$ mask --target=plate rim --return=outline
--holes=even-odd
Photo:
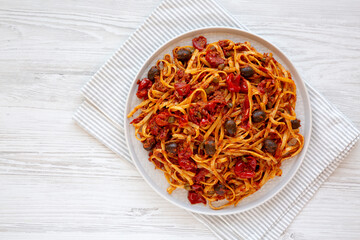
[[[183,209],[196,213],[207,215],[229,215],[247,211],[263,204],[270,200],[285,188],[293,178],[301,166],[306,155],[311,138],[312,132],[312,110],[308,90],[306,84],[290,59],[277,46],[258,35],[248,31],[233,27],[214,26],[210,27],[206,27],[198,28],[185,32],[174,37],[169,40],[156,49],[144,62],[134,78],[133,78],[126,98],[124,114],[124,133],[126,142],[130,156],[137,170],[150,187],[162,197],[171,203]],[[303,154],[296,160],[295,167],[292,168],[292,172],[288,173],[288,179],[277,189],[271,193],[264,200],[246,207],[237,209],[235,207],[230,210],[226,211],[226,208],[222,210],[215,210],[208,207],[208,211],[194,209],[185,205],[182,205],[172,199],[170,194],[164,194],[155,186],[150,182],[152,181],[140,164],[133,155],[133,153],[130,149],[129,136],[127,129],[130,128],[129,120],[127,117],[129,110],[129,103],[131,90],[136,84],[136,80],[139,79],[143,72],[146,65],[151,61],[154,56],[159,54],[167,45],[171,44],[178,39],[183,37],[186,35],[194,34],[197,32],[206,31],[206,30],[214,32],[215,31],[222,31],[226,30],[235,31],[246,37],[246,35],[250,36],[265,43],[275,49],[282,55],[281,59],[286,61],[288,66],[294,70],[292,74],[297,76],[298,81],[297,85],[301,84],[304,90],[303,100],[304,104],[304,112],[308,112],[308,121],[305,123],[309,125],[308,130],[309,131],[304,133],[304,138],[306,141],[300,154]]]

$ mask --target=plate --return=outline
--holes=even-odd
[[[311,110],[309,98],[305,85],[297,71],[289,59],[276,47],[264,39],[254,34],[239,29],[224,27],[212,27],[194,30],[176,37],[166,43],[153,53],[148,59],[142,67],[131,85],[126,104],[124,126],[126,139],[131,157],[141,175],[154,190],[164,198],[175,205],[193,212],[210,215],[221,215],[239,213],[253,208],[267,201],[282,189],[291,179],[297,171],[303,160],[309,144],[311,132]],[[177,46],[191,45],[192,39],[200,35],[205,36],[209,43],[224,39],[229,39],[235,42],[240,42],[249,41],[254,48],[260,52],[272,52],[275,59],[283,65],[291,73],[297,87],[297,99],[296,110],[297,116],[301,121],[302,126],[299,131],[305,137],[305,143],[303,149],[300,154],[291,159],[285,160],[281,168],[283,171],[282,177],[276,177],[270,180],[258,191],[239,202],[238,206],[232,206],[219,210],[213,210],[208,205],[200,204],[191,205],[187,198],[187,191],[183,189],[176,189],[171,195],[166,192],[169,185],[164,176],[162,171],[156,170],[152,162],[148,161],[148,152],[143,149],[142,143],[135,138],[135,129],[130,123],[131,120],[126,117],[131,110],[142,101],[136,97],[137,86],[136,81],[147,76],[148,69],[155,64],[157,60],[163,58],[164,54],[168,53],[172,53],[172,49]]]

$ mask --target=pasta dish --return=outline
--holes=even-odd
[[[148,70],[147,77],[138,80],[137,96],[142,102],[128,114],[128,118],[139,115],[130,122],[135,128],[135,137],[143,143],[143,148],[149,152],[149,159],[157,169],[161,170],[169,184],[167,191],[170,195],[176,188],[188,190],[188,199],[191,204],[204,203],[215,209],[221,209],[227,206],[236,205],[244,198],[259,190],[267,181],[282,174],[281,165],[284,160],[294,157],[301,151],[304,144],[304,137],[299,133],[300,121],[295,114],[296,98],[296,86],[289,72],[278,62],[273,57],[272,53],[259,53],[249,42],[237,43],[227,39],[211,43],[203,36],[192,39],[192,45],[175,47],[171,54],[167,54]]]

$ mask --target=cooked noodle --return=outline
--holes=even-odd
[[[170,195],[178,187],[189,191],[188,198],[191,203],[208,203],[211,208],[220,209],[230,205],[237,205],[239,201],[257,191],[270,179],[282,174],[280,167],[282,162],[298,154],[303,146],[305,140],[299,132],[300,122],[296,117],[295,109],[296,101],[296,87],[290,73],[268,53],[261,54],[247,42],[237,43],[227,40],[206,44],[206,39],[201,36],[193,40],[193,45],[173,48],[173,57],[168,53],[150,69],[148,77],[138,81],[139,87],[137,95],[143,101],[128,114],[128,118],[132,117],[136,112],[140,112],[139,116],[131,122],[135,129],[135,137],[144,144],[144,148],[149,150],[149,159],[158,169],[162,170],[170,186],[167,191]],[[219,200],[225,200],[217,204],[213,203]]]

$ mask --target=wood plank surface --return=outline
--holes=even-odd
[[[0,0],[0,239],[87,239],[215,239],[214,235],[204,226],[183,210],[173,206],[151,190],[133,167],[119,158],[77,126],[72,119],[73,113],[83,100],[79,90],[94,73],[145,19],[161,1],[87,0],[54,0],[42,1]],[[336,1],[306,0],[302,1],[218,0],[221,4],[254,32],[264,37],[284,51],[294,63],[305,80],[323,94],[360,128],[360,2],[353,0]],[[349,155],[290,226],[282,238],[300,240],[323,239],[360,239],[360,148],[356,147]]]

